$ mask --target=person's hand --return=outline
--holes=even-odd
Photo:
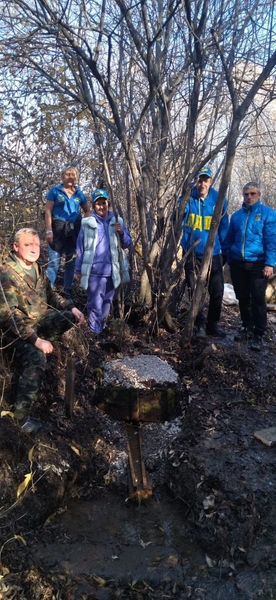
[[[271,266],[266,265],[265,267],[264,265],[263,273],[264,277],[269,277],[273,275],[273,267]]]
[[[84,323],[85,318],[83,314],[80,310],[75,307],[70,310],[76,319],[78,324],[81,325]]]
[[[54,243],[53,242],[53,233],[52,231],[47,233],[46,234],[46,241],[50,244]]]
[[[123,229],[122,225],[118,222],[116,222],[115,225],[115,229],[121,236],[123,233]]]
[[[80,282],[81,278],[81,273],[75,273],[75,275],[74,276],[76,281]]]
[[[45,340],[38,337],[34,345],[35,345],[35,347],[42,351],[44,354],[48,354],[52,353],[54,348],[50,341]]]

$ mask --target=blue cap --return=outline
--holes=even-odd
[[[105,190],[101,189],[96,189],[92,194],[92,203],[96,202],[97,199],[103,198],[108,200],[108,194]]]
[[[209,167],[205,167],[203,168],[197,173],[196,178],[197,178],[202,175],[205,175],[211,178],[212,178],[212,172],[210,168]]]

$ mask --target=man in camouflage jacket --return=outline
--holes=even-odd
[[[82,324],[85,316],[73,305],[71,300],[64,299],[52,290],[50,282],[36,261],[39,257],[40,251],[40,243],[38,235],[35,230],[28,228],[23,228],[16,233],[12,252],[0,270],[0,324],[2,348],[9,348],[13,353],[15,358],[20,364],[22,371],[19,379],[16,397],[13,409],[15,418],[19,420],[24,431],[31,432],[50,430],[48,424],[44,424],[29,417],[30,411],[39,390],[46,366],[46,355],[53,351],[52,341],[56,340],[76,323]]]

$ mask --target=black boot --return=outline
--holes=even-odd
[[[254,334],[253,339],[249,347],[254,350],[256,351],[260,351],[262,347],[262,336],[258,335],[259,334]]]
[[[219,327],[216,321],[212,323],[207,323],[206,331],[207,335],[223,338],[226,336],[226,332]]]
[[[253,337],[253,330],[247,327],[242,327],[234,337],[234,341],[247,342],[249,339],[250,341]]]

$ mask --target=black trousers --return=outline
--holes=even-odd
[[[210,296],[207,320],[208,326],[218,322],[220,318],[224,287],[222,264],[222,256],[220,255],[213,256],[207,282],[209,295]],[[190,297],[191,298],[193,294],[198,274],[203,260],[191,254],[185,264],[185,270],[187,285]],[[204,325],[205,319],[203,310],[204,300],[204,296],[202,301],[195,323],[198,326]]]
[[[266,328],[267,320],[267,310],[265,293],[268,281],[268,278],[263,276],[264,261],[233,261],[230,265],[230,272],[236,296],[239,301],[240,312],[243,326],[250,329],[253,329],[256,334],[262,336]]]

